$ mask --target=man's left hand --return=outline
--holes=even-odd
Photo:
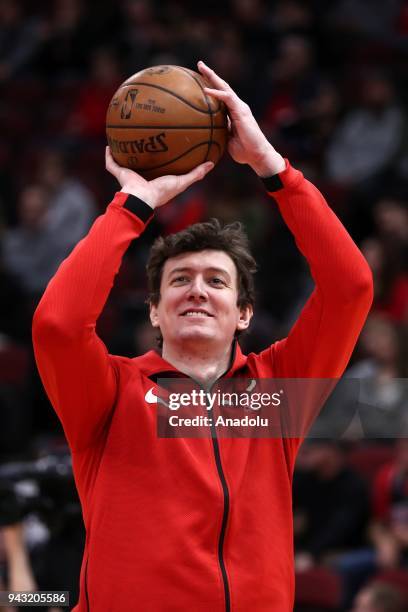
[[[227,107],[231,123],[231,132],[228,144],[228,150],[232,158],[238,163],[250,165],[257,174],[262,177],[271,176],[285,169],[285,161],[267,140],[254,117],[250,108],[244,101],[240,99],[230,86],[202,61],[198,62],[198,68],[203,77],[210,83],[212,87],[203,89],[206,93],[225,103]]]

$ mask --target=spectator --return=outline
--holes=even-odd
[[[373,273],[374,281],[374,298],[373,311],[383,315],[397,323],[408,320],[408,273],[403,267],[402,253],[398,248],[397,236],[391,231],[390,239],[386,242],[375,237],[371,237],[363,242],[361,249],[365,256]],[[380,209],[379,213],[380,218],[384,217],[388,220],[387,212]],[[393,236],[393,244],[390,243]],[[392,212],[390,210],[390,219]]]
[[[93,196],[80,180],[68,175],[62,154],[56,151],[49,151],[41,158],[38,178],[49,194],[49,204],[46,222],[49,233],[58,237],[58,241],[63,257],[67,256],[73,247],[87,232],[96,214],[96,208]]]
[[[379,173],[389,168],[396,159],[401,148],[406,120],[403,111],[397,102],[394,86],[390,79],[381,73],[366,72],[362,78],[360,95],[361,99],[360,107],[352,108],[345,116],[335,133],[332,141],[328,149],[326,158],[328,175],[333,181],[352,186],[372,178]]]
[[[310,6],[308,6],[298,0],[282,0],[276,3],[276,6],[273,12],[272,21],[275,28],[279,31],[287,32],[296,31],[308,31],[310,28],[313,21],[313,13]],[[248,3],[250,7],[252,7],[251,3]]]
[[[408,397],[408,388],[406,381],[408,363],[406,357],[407,344],[403,330],[399,330],[397,326],[383,316],[371,313],[368,318],[360,338],[359,349],[362,358],[353,365],[347,372],[347,377],[359,379],[360,383],[358,421],[352,423],[350,433],[357,425],[362,427],[365,437],[369,439],[384,438],[388,439],[405,435],[408,427],[406,408]]]
[[[380,583],[376,583],[364,588],[356,596],[351,612],[406,612],[406,607],[404,604],[404,599],[400,591],[391,585]]]
[[[374,209],[374,213],[377,230],[381,237],[386,241],[393,241],[399,249],[408,249],[408,202],[399,198],[391,197],[384,197],[377,202]],[[407,259],[405,259],[405,267],[408,267]]]
[[[396,444],[394,461],[380,470],[375,480],[373,493],[374,511],[374,517],[375,521],[372,527],[372,536],[376,551],[377,563],[382,567],[390,569],[402,566],[408,568],[408,439],[399,439]]]
[[[38,184],[32,184],[25,188],[21,193],[18,205],[20,221],[20,225],[15,228],[6,231],[3,238],[3,259],[6,271],[15,276],[26,295],[35,296],[43,291],[47,283],[56,270],[63,257],[59,236],[48,229],[47,218],[50,202],[48,191],[42,186]]]
[[[385,37],[388,36],[390,39],[395,32],[395,28],[400,9],[403,3],[402,0],[390,0],[385,3],[381,0],[340,0],[333,4],[328,16],[328,23],[332,25],[343,33],[348,32],[355,35],[362,34]]]
[[[66,132],[70,135],[89,139],[105,137],[106,111],[112,96],[123,80],[115,54],[109,48],[99,48],[92,53],[89,78],[80,88],[72,113],[67,119]]]
[[[340,443],[316,438],[305,443],[299,455],[294,481],[295,542],[298,552],[296,561],[298,570],[305,569],[328,556],[341,551],[348,547],[361,545],[364,534],[364,529],[368,521],[369,504],[368,493],[365,484],[360,478],[347,464],[345,447]]]
[[[27,71],[35,57],[46,31],[44,23],[38,18],[29,18],[24,14],[20,0],[0,0],[0,83],[7,81],[13,77],[18,76]]]
[[[395,453],[395,461],[381,469],[374,483],[373,494],[373,517],[369,530],[371,546],[345,554],[337,560],[336,566],[342,577],[344,586],[344,597],[346,604],[350,602],[364,583],[382,569],[386,570],[404,567],[408,568],[408,440],[402,439],[397,442]]]
[[[277,51],[277,57],[270,63],[271,93],[269,93],[268,103],[263,116],[264,124],[272,130],[282,126],[296,118],[303,99],[308,96],[317,83],[316,71],[313,44],[309,38],[291,34],[283,37],[280,41]]]
[[[86,75],[86,64],[84,60],[88,55],[92,46],[93,38],[91,34],[91,19],[87,13],[83,0],[54,0],[51,6],[51,11],[48,20],[48,27],[47,36],[42,49],[38,64],[42,73],[47,77],[58,83],[68,79],[77,79]]]
[[[118,44],[124,58],[126,72],[130,75],[152,64],[152,57],[160,53],[172,52],[175,40],[175,33],[178,27],[182,28],[183,18],[175,28],[165,26],[163,22],[156,17],[153,0],[125,0],[121,3],[122,23],[118,38]],[[160,10],[166,12],[166,7],[162,6]],[[177,61],[167,63],[178,63]]]

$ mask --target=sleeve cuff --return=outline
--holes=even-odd
[[[121,191],[116,193],[111,205],[125,209],[137,217],[142,223],[146,224],[153,217],[154,213],[154,209],[152,208],[145,202],[139,198],[133,195]]]
[[[266,177],[261,179],[268,193],[274,193],[284,188],[293,186],[299,182],[303,177],[302,173],[292,167],[287,159],[285,159],[286,166],[284,170],[281,172],[271,176],[272,177]]]
[[[154,210],[146,203],[142,200],[135,196],[127,193],[127,197],[123,205],[123,207],[131,212],[135,215],[141,220],[145,223],[153,216]]]

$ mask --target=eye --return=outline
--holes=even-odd
[[[174,277],[171,282],[173,284],[181,284],[185,283],[189,281],[189,278],[185,275],[179,275],[181,276]]]
[[[212,277],[210,280],[211,283],[216,286],[225,286],[226,284],[224,280],[218,277]]]

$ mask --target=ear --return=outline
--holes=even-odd
[[[240,314],[239,319],[237,325],[237,331],[241,331],[246,329],[248,328],[253,315],[253,306],[249,305],[245,307],[240,309]]]
[[[155,305],[151,304],[150,307],[150,319],[151,323],[154,328],[158,328],[159,326],[159,322],[158,307]]]

